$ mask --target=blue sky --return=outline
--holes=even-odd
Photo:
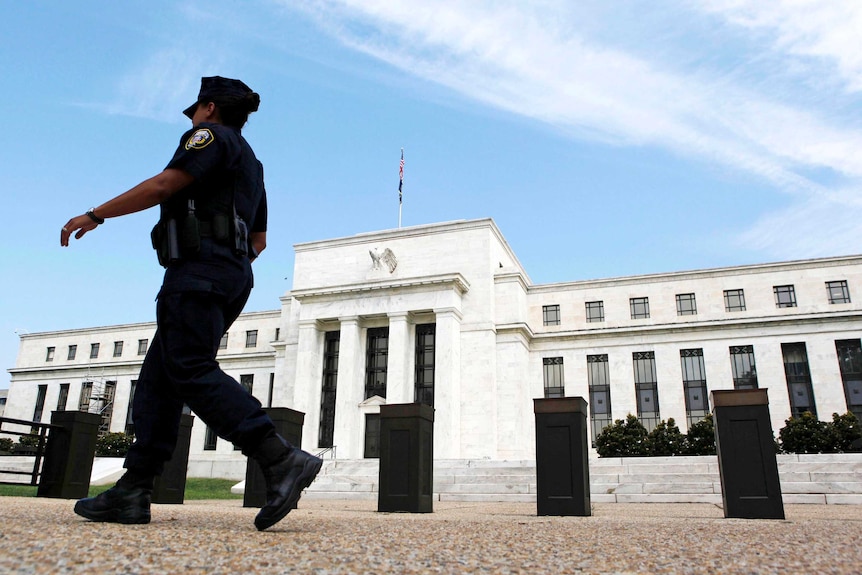
[[[152,320],[161,273],[147,239],[156,211],[115,219],[63,250],[59,246],[59,229],[67,219],[120,193],[163,169],[189,122],[180,112],[196,98],[201,75],[239,77],[261,94],[262,104],[244,131],[265,166],[270,206],[269,248],[255,265],[256,287],[246,310],[275,309],[292,280],[293,244],[397,227],[398,160],[405,149],[403,226],[492,216],[536,284],[859,253],[862,234],[862,58],[862,2],[707,0],[631,1],[507,0],[396,0],[65,2],[7,2],[0,23],[2,88],[0,98],[6,120],[0,144],[5,192],[5,236],[0,255],[6,279],[0,290],[0,366],[13,367],[20,333]]]

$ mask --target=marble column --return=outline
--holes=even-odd
[[[301,383],[295,386],[295,395],[293,404],[289,406],[305,414],[302,438],[302,447],[307,450],[317,450],[317,445],[320,411],[322,372],[322,359],[323,333],[318,329],[317,320],[300,320],[297,348],[296,367],[296,381]]]
[[[412,358],[410,342],[410,329],[412,325],[408,320],[408,312],[389,314],[389,339],[387,374],[387,404],[413,403],[414,399],[412,368]]]
[[[434,459],[460,459],[461,444],[461,313],[453,307],[444,309],[435,309],[436,319],[434,405],[435,410],[434,421]]]
[[[355,316],[341,318],[340,337],[334,432],[333,442],[336,447],[338,459],[362,459],[364,452],[364,422],[358,406],[364,399],[364,368],[363,343],[361,339],[361,327],[359,318]]]

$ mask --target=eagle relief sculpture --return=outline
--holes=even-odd
[[[385,248],[382,253],[378,252],[377,249],[368,250],[372,260],[372,270],[382,270],[384,265],[389,271],[389,273],[393,273],[397,266],[397,259],[391,249]]]

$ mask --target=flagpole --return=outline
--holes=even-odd
[[[401,156],[399,168],[399,204],[398,225],[399,230],[402,225],[402,193],[403,179],[404,157],[404,151],[401,147]]]

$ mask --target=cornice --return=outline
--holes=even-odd
[[[496,332],[497,336],[515,334],[524,337],[527,341],[532,340],[535,336],[534,332],[531,329],[528,324],[521,322],[508,324],[503,324],[496,326]]]
[[[522,273],[518,272],[503,272],[494,274],[494,280],[495,284],[510,283],[518,283],[526,293],[532,287],[529,283],[529,278]]]
[[[746,265],[705,269],[608,278],[555,283],[549,284],[533,285],[528,288],[530,293],[538,293],[571,289],[575,290],[603,288],[650,283],[658,283],[740,276],[793,271],[800,271],[850,265],[862,265],[862,255],[843,256],[771,263]]]
[[[301,290],[295,290],[291,293],[292,297],[301,302],[329,296],[356,295],[366,293],[399,289],[419,289],[439,286],[452,288],[462,295],[468,292],[470,288],[469,282],[459,273],[433,275],[413,278],[394,279],[387,279],[305,289]]]

